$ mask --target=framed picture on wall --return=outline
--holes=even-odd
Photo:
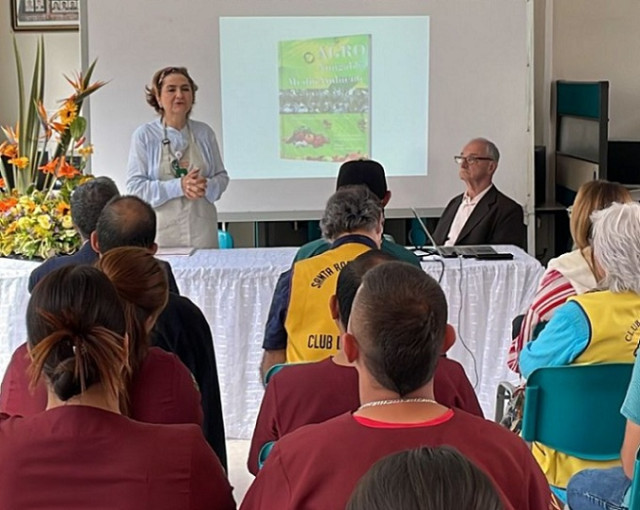
[[[10,0],[12,13],[12,25],[14,31],[43,31],[78,30],[79,18],[79,0]]]

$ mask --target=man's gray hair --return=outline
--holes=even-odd
[[[591,216],[593,232],[592,248],[595,259],[605,273],[604,279],[601,283],[604,287],[613,292],[618,293],[630,291],[640,295],[640,204],[636,202],[628,203],[614,203],[609,207],[603,210],[595,211]]]
[[[380,199],[365,186],[358,185],[356,186],[345,186],[340,188],[331,196],[327,202],[323,217],[320,221],[320,225],[323,237],[331,241],[341,235],[357,231],[375,232],[383,213]]]
[[[500,153],[496,145],[491,141],[485,138],[480,137],[472,140],[472,142],[479,142],[484,143],[486,149],[486,153],[488,157],[489,157],[497,163],[499,162],[500,157]]]

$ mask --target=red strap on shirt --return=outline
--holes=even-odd
[[[454,415],[453,409],[448,409],[446,412],[436,418],[424,422],[410,423],[396,423],[384,422],[356,415],[352,417],[360,424],[367,427],[386,429],[395,429],[412,428],[433,426],[441,424],[450,420]]]

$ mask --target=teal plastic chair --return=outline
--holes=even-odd
[[[219,228],[218,233],[218,239],[219,249],[231,249],[234,247],[234,243],[232,235],[227,231]]]
[[[531,374],[526,383],[522,429],[522,437],[527,441],[534,441],[569,455],[588,460],[607,461],[619,459],[626,421],[620,411],[630,381],[633,364],[614,363],[612,364],[574,365],[559,367],[549,367],[536,370]],[[566,500],[565,490],[551,487],[558,496]]]
[[[290,363],[276,364],[271,367],[266,373],[264,377],[264,385],[266,386],[274,375],[279,372],[286,367],[300,365],[310,363],[308,362],[300,362],[296,363]]]
[[[274,375],[280,371],[285,367],[288,365],[286,364],[276,364],[269,368],[269,369],[264,376],[264,385],[266,386]]]
[[[276,441],[270,441],[265,443],[260,450],[258,457],[258,469],[262,469],[265,462],[271,451],[275,445]]]

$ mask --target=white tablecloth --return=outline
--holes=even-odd
[[[171,263],[181,293],[194,301],[202,310],[209,322],[214,338],[227,436],[233,438],[250,438],[263,392],[258,373],[262,354],[261,343],[272,294],[279,274],[290,266],[296,248],[261,248],[257,249],[212,250],[197,251],[189,257],[167,256],[163,258]],[[542,272],[542,266],[534,259],[519,249],[510,247],[516,258],[510,261],[478,261],[470,259],[445,259],[441,282],[449,301],[449,320],[458,332],[458,340],[448,354],[463,364],[472,383],[476,383],[476,391],[487,417],[493,417],[496,387],[499,381],[515,379],[506,367],[506,354],[509,342],[512,318],[525,310],[531,301]],[[0,374],[3,374],[12,351],[26,339],[25,312],[28,301],[27,285],[29,273],[38,263],[0,258]],[[438,261],[424,261],[423,268],[438,280],[443,267]]]

